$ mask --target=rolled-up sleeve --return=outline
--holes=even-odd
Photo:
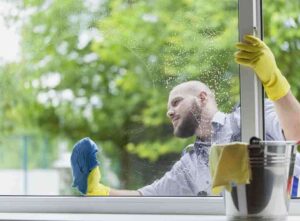
[[[278,116],[276,113],[274,105],[270,100],[266,100],[265,103],[265,128],[266,140],[285,140],[283,133],[283,131],[280,124]]]

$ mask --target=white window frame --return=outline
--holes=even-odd
[[[167,214],[190,215],[225,215],[224,201],[223,197],[60,197],[51,196],[49,197],[27,196],[0,196],[0,213],[70,213],[107,214]],[[292,199],[290,203],[290,211],[289,215],[294,216],[300,216],[300,200]]]
[[[223,197],[84,197],[40,196],[0,196],[0,213],[82,213],[123,214],[174,214],[197,215],[225,215],[224,201]],[[248,142],[250,137],[254,134],[259,137],[264,137],[263,126],[263,96],[264,92],[261,84],[252,72],[249,68],[240,67],[241,97],[241,124],[248,127],[242,127],[242,140]],[[257,36],[262,37],[261,0],[238,0],[239,6],[239,39],[246,33],[255,33]],[[290,205],[290,215],[300,215],[300,200],[292,199]]]
[[[240,92],[241,114],[241,141],[245,142],[249,142],[250,138],[254,136],[264,139],[265,135],[264,130],[264,92],[263,87],[260,81],[255,73],[252,69],[239,65],[240,83]],[[263,35],[262,27],[263,29],[262,14],[262,0],[239,0],[239,5],[238,9],[239,13],[239,40],[242,41],[245,34],[251,34],[255,35],[261,39]],[[248,125],[244,127],[243,125]]]

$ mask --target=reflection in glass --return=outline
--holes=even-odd
[[[239,101],[239,85],[236,65],[233,60],[234,45],[237,40],[237,2],[233,0],[219,1],[206,1],[202,0],[186,1],[29,1],[12,3],[1,0],[5,12],[1,18],[0,24],[7,33],[13,33],[20,47],[14,51],[19,55],[9,60],[1,57],[1,123],[1,152],[0,177],[7,182],[1,186],[1,194],[38,194],[42,195],[79,194],[71,186],[70,153],[75,142],[87,136],[94,140],[102,150],[98,155],[102,177],[101,182],[116,189],[137,189],[147,185],[160,178],[175,165],[175,170],[182,155],[194,157],[192,171],[178,170],[177,172],[189,190],[179,190],[175,185],[174,192],[159,192],[159,195],[209,195],[210,180],[207,165],[207,151],[211,142],[221,143],[239,139],[239,122],[238,109],[232,114],[227,115]],[[205,93],[211,98],[215,97],[218,110],[222,111],[215,116],[214,131],[206,131],[207,139],[196,142],[196,147],[187,146],[195,142],[195,136],[182,139],[174,136],[172,124],[166,115],[168,105],[176,105],[178,97],[174,90],[169,99],[169,94],[173,87],[189,80],[196,80],[205,83],[209,88]],[[228,132],[229,122],[234,122],[232,132]],[[194,115],[200,108],[196,108],[188,111]],[[189,94],[185,94],[184,101],[188,100]],[[227,122],[222,129],[222,120]],[[185,89],[179,90],[181,96]],[[186,107],[194,103],[190,101]],[[183,132],[191,129],[187,127]]]

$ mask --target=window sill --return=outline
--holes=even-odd
[[[2,196],[0,199],[0,213],[67,213],[112,214],[168,214],[191,215],[224,215],[224,203],[222,197],[60,197],[16,196]]]
[[[79,221],[83,220],[88,221],[102,220],[109,221],[131,221],[135,220],[152,221],[154,220],[159,221],[166,221],[164,220],[173,221],[216,221],[226,221],[226,216],[222,215],[223,216],[209,215],[161,215],[155,214],[157,215],[141,214],[61,214],[49,213],[51,214],[39,213],[0,213],[0,220],[13,221],[30,221],[28,220],[35,221]],[[298,221],[300,218],[300,216],[289,216],[287,221]]]
[[[0,213],[4,214],[9,213],[18,214],[16,213],[58,214],[62,213],[67,214],[93,214],[97,215],[102,214],[139,214],[166,215],[170,214],[175,215],[225,216],[224,201],[222,197],[56,197],[10,196],[0,196]],[[290,216],[300,216],[300,199],[293,199],[290,203]]]

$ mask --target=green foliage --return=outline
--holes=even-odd
[[[189,0],[175,1],[170,0],[160,1],[133,1],[117,0],[103,1],[100,6],[90,7],[86,1],[80,0],[75,1],[69,0],[60,1],[26,0],[19,10],[28,10],[32,12],[22,27],[22,58],[20,62],[3,65],[0,70],[0,108],[1,134],[45,134],[52,140],[62,137],[72,143],[81,138],[88,136],[95,140],[102,146],[106,156],[112,160],[111,168],[119,173],[126,187],[127,180],[134,188],[137,182],[143,184],[142,180],[131,178],[130,171],[136,157],[152,165],[173,153],[180,153],[185,145],[194,141],[173,138],[171,126],[166,116],[168,94],[173,86],[185,81],[193,79],[200,80],[208,84],[215,91],[220,110],[229,112],[239,99],[239,84],[237,65],[233,62],[234,44],[237,40],[237,2],[232,0],[220,1]],[[282,0],[274,2],[268,0],[264,2],[264,14],[266,42],[274,52],[280,67],[291,83],[293,91],[300,100],[299,56],[299,3],[295,1],[286,2]],[[50,161],[55,156],[57,147],[54,141],[50,144]],[[8,158],[16,160],[18,155],[13,154]],[[150,172],[145,169],[145,174]]]
[[[169,140],[168,140],[164,143],[160,141],[152,141],[140,143],[136,145],[136,144],[132,143],[128,143],[126,147],[127,147],[127,150],[131,153],[137,154],[139,157],[148,159],[152,162],[154,162],[162,155],[166,155],[175,151],[180,152],[188,145],[194,142],[194,139],[187,139],[183,140],[183,139],[174,138]]]
[[[300,68],[300,63],[299,59],[300,55],[300,34],[299,30],[300,22],[299,17],[300,5],[300,1],[282,1],[284,0],[277,1],[274,5],[274,1],[266,0],[263,5],[264,15],[264,29],[265,41],[270,47],[274,53],[277,63],[280,69],[286,76],[288,80],[291,85],[293,94],[300,100],[300,76],[299,72]]]
[[[193,141],[173,139],[172,129],[166,115],[166,107],[169,91],[174,85],[192,79],[198,79],[207,83],[215,91],[222,110],[230,110],[237,100],[238,94],[236,79],[236,67],[231,58],[234,50],[232,46],[238,35],[231,35],[236,32],[237,20],[237,6],[230,1],[225,1],[221,4],[215,0],[208,5],[204,0],[192,1],[107,1],[97,8],[87,7],[85,1],[54,1],[50,2],[33,0],[26,0],[23,7],[32,11],[22,29],[22,65],[16,64],[19,69],[18,73],[11,69],[10,73],[16,75],[21,80],[16,88],[11,87],[15,94],[23,94],[18,99],[19,110],[11,120],[16,125],[21,125],[24,131],[40,130],[52,137],[62,137],[73,142],[87,135],[100,143],[108,157],[113,159],[112,168],[118,169],[125,186],[129,176],[131,154],[155,162],[165,155],[173,153],[180,153],[185,145]],[[9,115],[18,109],[15,104],[8,111]],[[9,118],[3,117],[8,122]],[[231,92],[228,88],[233,88]]]
[[[1,160],[0,169],[19,169],[24,168],[26,163],[27,169],[46,168],[53,168],[53,162],[57,157],[57,149],[52,147],[57,145],[56,140],[48,137],[43,136],[43,134],[29,135],[15,135],[9,136],[1,136],[0,143],[0,162]]]

